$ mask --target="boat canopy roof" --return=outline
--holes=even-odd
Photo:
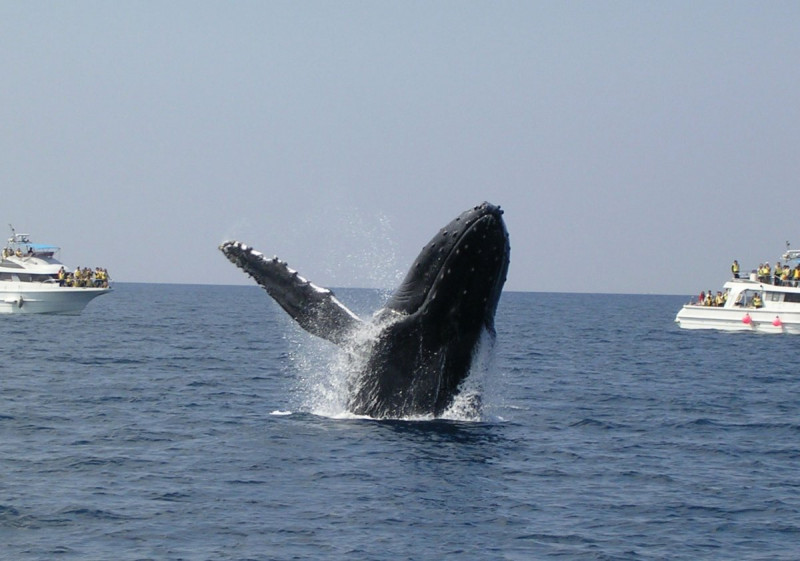
[[[792,250],[788,250],[782,255],[782,259],[787,260],[800,260],[800,250],[794,249]]]
[[[50,251],[54,252],[59,250],[60,247],[48,244],[40,244],[28,243],[27,245],[35,251],[40,252]]]
[[[29,234],[25,234],[23,233],[17,234],[11,226],[12,232],[12,236],[8,240],[9,243],[17,243],[21,244],[26,243],[24,244],[30,243],[30,238]]]
[[[19,233],[14,232],[12,227],[12,236],[8,240],[8,245],[11,247],[15,247],[24,246],[36,253],[54,253],[60,250],[60,247],[50,244],[31,243],[29,234]]]

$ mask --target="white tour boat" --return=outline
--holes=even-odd
[[[754,271],[746,278],[734,278],[723,285],[724,304],[720,305],[709,305],[699,301],[686,303],[676,316],[675,321],[682,329],[712,329],[730,331],[800,334],[800,287],[794,286],[794,281],[784,281],[780,284],[772,284],[772,276],[767,283]],[[800,261],[800,250],[788,250],[782,256],[783,262]]]
[[[2,251],[2,258],[0,262],[0,313],[26,313],[79,314],[92,299],[110,291],[106,270],[99,269],[95,271],[81,270],[71,271],[54,257],[60,248],[54,246],[31,243],[28,234],[16,234],[12,226],[12,236]]]

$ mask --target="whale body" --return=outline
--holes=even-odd
[[[441,416],[452,403],[469,373],[482,335],[495,336],[494,318],[510,262],[509,238],[500,207],[485,202],[462,213],[439,231],[421,251],[402,282],[385,305],[367,324],[338,300],[332,291],[313,284],[276,257],[270,258],[239,241],[227,241],[219,247],[227,258],[249,275],[306,331],[334,343],[358,358],[347,407],[352,413],[377,418],[398,418],[423,415]],[[370,337],[354,337],[367,329]]]

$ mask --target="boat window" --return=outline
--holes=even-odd
[[[782,301],[782,294],[777,292],[771,292],[773,293],[769,293],[769,297],[770,301],[774,302],[778,302]]]
[[[750,290],[745,290],[737,299],[734,305],[740,306],[749,307],[753,305],[753,300],[754,296],[758,294],[760,295],[762,291]],[[762,298],[763,301],[763,295]]]
[[[800,294],[796,293],[785,293],[785,296],[784,301],[787,302],[800,303]]]

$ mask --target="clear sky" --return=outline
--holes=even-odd
[[[0,168],[2,172],[0,222],[62,247],[61,259],[71,266],[106,266],[116,281],[235,284],[251,282],[215,249],[222,241],[233,237],[279,257],[322,286],[392,287],[435,232],[463,210],[484,200],[502,205],[512,240],[508,290],[688,294],[721,286],[735,257],[746,269],[779,256],[787,239],[800,248],[800,2],[577,2],[412,2],[242,2],[22,2],[1,0],[0,5]]]

